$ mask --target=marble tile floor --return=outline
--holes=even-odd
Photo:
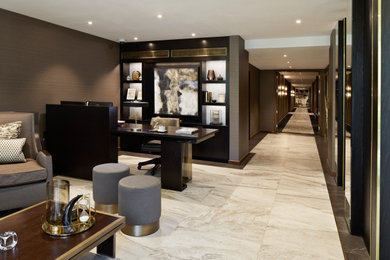
[[[292,115],[291,119],[288,121],[286,125],[282,131],[284,133],[293,133],[310,134],[314,134],[314,133],[310,119],[310,113],[308,113],[308,109],[306,108],[297,108],[295,112],[290,112]]]
[[[251,152],[256,154],[243,169],[239,169],[197,164],[193,164],[193,179],[188,185],[187,189],[182,192],[162,190],[162,205],[161,228],[155,233],[145,237],[129,237],[120,232],[117,236],[117,259],[128,259],[344,259],[342,250],[314,137],[310,136],[285,134],[267,134]],[[71,183],[71,196],[81,193],[92,192],[92,182],[58,176],[56,177],[69,179]],[[137,163],[146,159],[142,157],[120,155],[119,162],[130,165],[131,174],[147,174],[148,170],[136,170]]]

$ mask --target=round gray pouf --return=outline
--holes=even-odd
[[[95,202],[95,208],[98,210],[110,213],[118,213],[118,184],[121,179],[127,176],[129,176],[130,170],[128,166],[124,164],[116,163],[108,163],[95,166],[92,171],[93,185],[93,198]]]
[[[126,220],[126,224],[122,231],[125,234],[133,236],[143,236],[151,234],[155,232],[159,229],[159,221],[161,214],[161,184],[160,179],[152,176],[138,175],[126,177],[120,180],[118,191],[119,215],[125,216]]]

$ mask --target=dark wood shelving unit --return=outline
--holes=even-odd
[[[140,80],[123,80],[123,83],[142,83],[142,81]]]
[[[219,102],[212,103],[206,102],[208,103],[203,102],[205,103],[202,103],[202,105],[213,106],[226,106],[226,103],[217,103]]]
[[[126,100],[122,102],[123,104],[123,106],[136,107],[149,107],[149,102],[141,101],[134,101]]]
[[[149,42],[122,43],[120,46],[121,86],[121,108],[120,119],[129,122],[134,122],[132,115],[132,111],[142,109],[142,118],[137,122],[149,122],[152,117],[156,116],[154,109],[155,104],[154,97],[154,69],[158,63],[170,64],[184,63],[199,64],[198,89],[198,115],[194,116],[179,115],[159,115],[163,117],[180,117],[182,126],[196,126],[221,130],[212,138],[200,144],[193,146],[193,158],[208,160],[226,162],[229,160],[229,53],[229,37],[217,37],[215,38],[207,38],[207,48],[204,44],[204,39],[195,39],[177,40]],[[140,152],[140,146],[144,140],[136,140],[133,138],[120,137],[121,149],[136,152]],[[210,103],[202,101],[202,92],[207,89],[215,95],[216,100],[219,92],[225,94],[225,103]],[[126,100],[127,88],[137,88],[142,94],[142,102],[137,102]],[[217,125],[209,124],[210,120],[210,110],[221,110],[221,121],[224,125]],[[217,76],[221,74],[224,80],[207,80],[206,76],[209,69],[214,69]],[[127,75],[131,75],[134,70],[140,71],[142,76],[142,80],[136,81],[126,79]],[[191,53],[194,50],[201,51],[207,49],[207,55],[201,57],[197,52]],[[179,56],[184,49],[188,49],[189,53],[183,53],[184,56]],[[215,67],[208,62],[221,62]],[[142,91],[139,86],[131,86],[135,83],[140,83]],[[215,53],[209,52],[215,49]],[[217,86],[222,83],[224,86]]]
[[[201,82],[204,84],[225,84],[226,82],[226,80],[213,80],[215,81],[209,80],[205,80]]]

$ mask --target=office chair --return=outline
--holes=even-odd
[[[176,118],[169,118],[153,117],[150,122],[151,126],[160,126],[158,125],[167,126],[172,126],[179,127],[180,125],[180,119]],[[144,152],[158,154],[162,153],[161,152],[161,141],[159,140],[151,140],[141,145],[141,151]],[[141,169],[144,165],[154,164],[154,166],[151,171],[151,174],[154,175],[157,168],[161,163],[161,157],[159,157],[147,161],[138,163],[138,167],[136,168]]]

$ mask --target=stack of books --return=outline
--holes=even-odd
[[[176,129],[176,134],[192,134],[198,131],[198,128],[186,127],[185,128],[181,128],[177,130]]]

